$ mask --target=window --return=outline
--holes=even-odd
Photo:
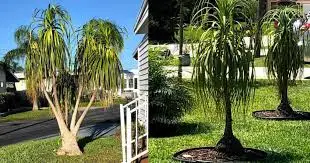
[[[4,87],[4,82],[1,81],[0,83],[0,87]]]
[[[129,88],[133,88],[133,79],[129,79]]]
[[[124,79],[124,88],[127,88],[127,79]]]
[[[138,83],[137,78],[134,78],[134,89],[137,89],[138,85]]]

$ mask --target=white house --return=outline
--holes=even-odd
[[[0,64],[0,93],[10,92],[14,92],[15,90],[15,82],[18,82],[19,81],[17,77],[3,64]]]
[[[138,96],[139,91],[138,90],[138,69],[133,69],[131,70],[123,70],[124,79],[123,88],[124,89],[120,89],[118,94],[120,95],[124,95],[124,96],[133,98]]]

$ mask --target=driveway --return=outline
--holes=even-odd
[[[45,119],[47,120],[25,121],[20,121],[0,123],[0,146],[4,146],[6,145],[13,144],[28,140],[41,139],[57,136],[59,135],[59,129],[57,123],[55,119]],[[93,109],[89,111],[82,124],[79,132],[78,136],[83,137],[91,136],[95,138],[96,137],[113,135],[116,131],[119,126],[119,122],[120,118],[119,113],[119,105],[116,105],[108,109]]]

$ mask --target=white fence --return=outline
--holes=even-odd
[[[148,95],[144,95],[136,99],[125,105],[120,105],[121,130],[122,146],[122,151],[123,163],[130,163],[134,161],[139,159],[144,156],[148,153]]]

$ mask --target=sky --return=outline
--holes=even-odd
[[[73,25],[76,28],[80,27],[92,18],[98,18],[107,19],[115,23],[121,27],[125,27],[127,31],[127,35],[124,38],[125,46],[120,58],[124,69],[129,69],[137,68],[137,61],[132,57],[135,50],[142,39],[142,35],[137,35],[133,32],[139,11],[142,4],[142,0],[0,0],[0,58],[2,58],[5,53],[11,49],[17,48],[14,39],[14,31],[21,25],[29,25],[32,20],[32,16],[35,9],[46,9],[49,3],[61,5],[65,9],[68,11],[71,17]]]

